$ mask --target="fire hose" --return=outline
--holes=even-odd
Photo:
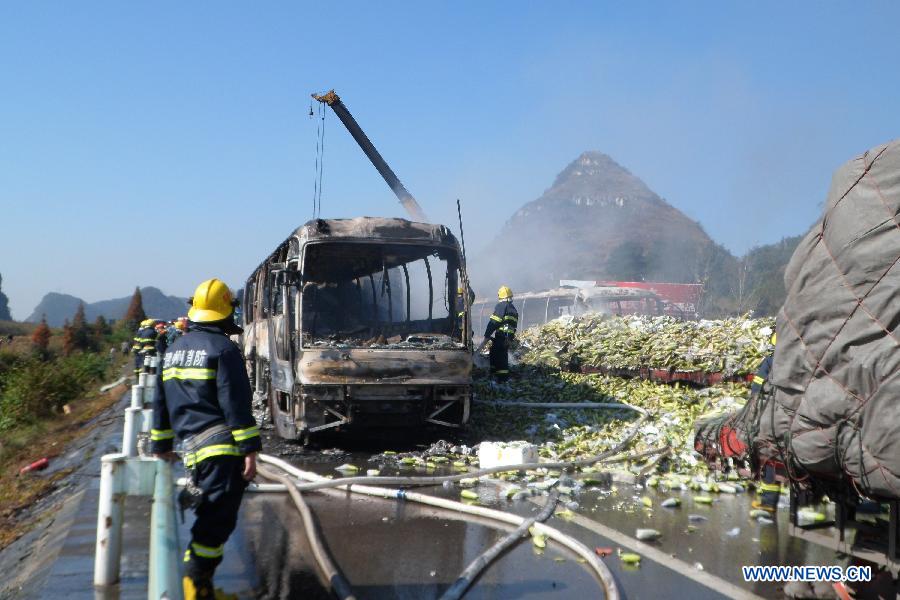
[[[257,471],[262,477],[282,483],[294,502],[303,520],[304,528],[312,550],[314,558],[334,593],[341,600],[357,600],[349,583],[340,571],[322,542],[322,537],[311,511],[300,493],[288,477],[276,473],[264,467],[259,467]]]
[[[388,499],[399,499],[472,515],[516,526],[522,525],[527,519],[513,514],[481,506],[467,505],[463,503],[400,489],[393,489],[359,485],[347,486],[349,492]],[[588,548],[573,538],[552,527],[537,522],[532,525],[535,532],[555,541],[576,554],[585,561],[594,572],[602,587],[608,600],[618,600],[620,596],[613,576],[606,565]],[[298,478],[306,481],[336,483],[344,485],[352,478],[337,480],[328,480],[318,474],[303,471],[276,457],[260,454],[259,461],[278,467]],[[291,484],[297,490],[307,484]]]
[[[457,475],[424,477],[351,477],[332,479],[301,470],[276,457],[260,454],[259,460],[282,470],[307,483],[299,483],[261,466],[258,473],[266,479],[279,481],[283,486],[259,485],[259,491],[288,491],[300,513],[318,565],[335,592],[342,600],[355,600],[352,589],[326,550],[312,515],[300,492],[333,488],[341,488],[351,492],[389,499],[401,499],[482,517],[518,526],[516,530],[506,536],[471,563],[444,595],[447,600],[460,598],[480,574],[502,552],[519,541],[529,528],[556,541],[577,554],[591,566],[604,589],[607,598],[617,600],[619,596],[615,582],[606,565],[599,561],[589,549],[576,540],[541,522],[549,517],[556,505],[557,492],[552,492],[551,500],[539,516],[530,519],[484,507],[472,506],[453,501],[399,489],[395,490],[381,487],[370,487],[364,484],[412,486],[430,486],[504,472],[551,468],[568,469],[600,463],[624,462],[654,455],[665,456],[671,449],[667,446],[619,456],[620,452],[630,444],[649,415],[642,411],[642,416],[629,433],[615,446],[597,455],[575,461],[534,463],[493,467]]]
[[[538,515],[524,521],[516,529],[500,540],[472,561],[446,592],[441,596],[440,600],[459,600],[484,570],[502,553],[522,540],[529,530],[535,523],[544,522],[553,514],[559,499],[559,494],[558,490],[553,490],[545,506]]]
[[[648,416],[644,413],[627,436],[615,446],[598,455],[575,461],[548,463],[533,463],[489,468],[458,475],[430,477],[351,477],[334,480],[301,470],[278,458],[261,454],[260,461],[275,466],[308,483],[297,483],[284,476],[279,476],[264,468],[259,471],[263,477],[280,481],[291,495],[300,511],[318,563],[327,580],[331,583],[336,594],[347,600],[353,598],[349,585],[336,567],[322,544],[310,512],[299,492],[330,488],[341,488],[349,491],[377,497],[407,500],[516,525],[516,529],[473,561],[446,592],[444,598],[451,600],[460,598],[482,572],[505,550],[519,541],[529,528],[554,540],[581,556],[593,569],[603,587],[607,599],[619,599],[618,590],[610,571],[590,550],[574,539],[542,523],[555,509],[558,492],[554,491],[551,500],[539,516],[529,519],[483,507],[473,506],[400,489],[394,490],[381,487],[369,487],[363,484],[373,483],[385,485],[428,486],[504,472],[542,468],[572,468],[603,462],[620,462],[657,454],[663,455],[669,451],[668,446],[623,456],[615,456],[631,443]]]

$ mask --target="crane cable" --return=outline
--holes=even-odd
[[[321,213],[322,182],[324,167],[324,147],[325,125],[325,112],[323,107],[320,103],[318,106],[318,113],[316,137],[316,150],[314,180],[313,207],[313,212],[312,216],[315,220],[320,217]],[[311,105],[310,108],[309,117],[313,118],[314,114]]]

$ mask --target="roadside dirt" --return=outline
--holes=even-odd
[[[69,452],[71,443],[86,437],[99,425],[105,422],[103,417],[128,389],[124,384],[103,393],[96,392],[73,404],[71,412],[49,422],[42,423],[25,432],[19,433],[30,438],[23,448],[3,452],[0,470],[0,552],[29,531],[46,513],[35,514],[32,508],[41,500],[61,488],[77,467],[73,465],[62,466],[57,459]],[[50,461],[49,467],[45,470],[19,475],[19,469],[46,456]]]

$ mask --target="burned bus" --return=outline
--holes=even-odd
[[[457,289],[467,278],[459,244],[447,227],[398,219],[361,217],[350,219],[317,219],[304,224],[285,240],[247,279],[243,293],[243,348],[256,400],[266,404],[279,437],[307,441],[310,434],[337,428],[376,427],[415,427],[427,424],[457,428],[467,423],[470,408],[472,364],[471,339],[464,321],[468,319],[469,306],[460,318],[457,307]]]

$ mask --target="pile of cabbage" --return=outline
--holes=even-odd
[[[586,367],[632,370],[644,368],[720,373],[729,376],[752,374],[763,358],[773,350],[770,341],[774,326],[774,318],[753,319],[745,317],[716,320],[684,321],[665,316],[617,316],[592,314],[581,317],[564,317],[520,333],[516,358],[522,364],[557,368],[576,371]]]
[[[475,404],[468,431],[473,439],[491,441],[525,440],[539,445],[540,458],[551,462],[576,460],[596,455],[614,446],[632,431],[642,414],[628,408],[573,409],[536,408],[504,406],[503,402],[569,403],[586,402],[623,403],[646,411],[647,417],[626,453],[637,453],[666,446],[671,450],[659,460],[652,456],[620,466],[634,471],[646,473],[671,471],[684,474],[704,474],[708,469],[693,451],[694,423],[699,417],[734,409],[743,405],[750,394],[746,385],[728,383],[704,388],[653,383],[649,381],[593,374],[582,374],[543,368],[520,366],[514,369],[509,383],[499,385],[484,377],[475,380]]]

